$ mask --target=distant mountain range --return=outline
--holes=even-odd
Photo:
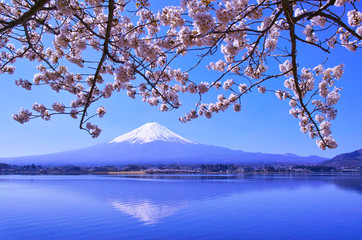
[[[0,162],[20,165],[29,164],[52,165],[112,165],[143,164],[198,164],[205,163],[210,164],[223,163],[227,164],[234,163],[285,163],[308,164],[318,164],[328,159],[317,156],[312,156],[304,157],[293,154],[276,154],[252,153],[215,146],[202,144],[194,142],[182,137],[159,124],[155,123],[148,123],[130,132],[120,136],[108,142],[92,146],[87,148],[43,155],[8,158],[1,158]]]
[[[349,153],[346,153],[338,155],[330,160],[328,160],[321,163],[324,165],[336,167],[362,167],[362,149]]]

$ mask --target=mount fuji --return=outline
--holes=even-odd
[[[43,155],[8,158],[1,158],[0,162],[12,164],[25,165],[31,164],[48,165],[68,165],[68,164],[81,166],[92,165],[116,165],[139,164],[198,164],[205,163],[209,164],[224,163],[292,163],[314,164],[328,159],[317,156],[313,156],[303,157],[292,154],[275,154],[253,153],[197,143],[182,137],[158,123],[155,122],[151,123],[147,123],[136,129],[130,132],[115,138],[108,142],[81,149]]]
[[[162,141],[167,142],[182,143],[186,144],[188,143],[197,144],[176,134],[158,123],[154,122],[152,123],[147,123],[140,127],[130,132],[120,136],[116,138],[108,143],[117,143],[126,142],[135,144],[142,144],[151,142],[156,141]]]

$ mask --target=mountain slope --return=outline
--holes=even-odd
[[[214,146],[196,143],[184,138],[161,125],[157,123],[148,123],[130,132],[120,136],[107,143],[100,144],[82,149],[44,155],[1,159],[0,162],[4,162],[14,164],[22,164],[61,165],[73,164],[74,165],[111,165],[140,164],[197,164],[206,163],[210,164],[221,163],[276,163],[276,162],[313,164],[318,163],[326,159],[316,156],[302,157],[292,154],[275,154],[251,153]]]
[[[341,154],[336,156],[330,160],[322,162],[322,164],[329,166],[338,167],[362,167],[362,149],[361,149],[353,152]]]

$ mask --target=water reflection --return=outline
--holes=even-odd
[[[149,200],[145,200],[140,202],[128,202],[112,201],[111,204],[114,208],[122,212],[134,217],[145,224],[145,225],[158,223],[164,218],[174,214],[179,210],[188,206],[186,203],[179,203],[159,204],[153,203]]]
[[[362,194],[362,182],[361,178],[346,178],[338,179],[338,178],[331,181],[337,186],[345,190],[351,191],[351,190],[356,192],[360,194]]]
[[[352,190],[362,194],[362,183],[360,175],[324,175],[320,174],[302,175],[263,175],[247,174],[245,175],[155,175],[125,176],[119,177],[124,180],[132,180],[128,183],[136,184],[138,180],[139,186],[133,186],[131,191],[127,190],[127,197],[123,198],[113,199],[110,203],[114,208],[132,217],[145,224],[158,224],[165,218],[174,215],[178,211],[198,202],[204,202],[211,199],[222,199],[234,195],[238,195],[247,194],[251,192],[276,191],[291,191],[305,187],[311,187],[315,188],[324,187],[328,185],[334,185],[345,190]]]
[[[362,175],[284,175],[219,175],[213,176],[183,175],[118,176],[0,176],[0,239],[34,239],[38,240],[47,239],[82,239],[78,236],[84,236],[88,239],[147,239],[151,236],[155,239],[238,239],[242,236],[247,239],[360,239],[361,211]]]

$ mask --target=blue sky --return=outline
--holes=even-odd
[[[361,50],[353,53],[339,47],[329,55],[322,53],[318,49],[301,46],[299,50],[300,65],[312,68],[324,61],[328,56],[327,67],[332,67],[341,63],[345,64],[345,73],[342,79],[338,81],[336,85],[343,88],[340,101],[337,105],[338,111],[337,119],[332,122],[333,135],[340,145],[336,150],[319,150],[314,141],[299,131],[298,120],[288,114],[290,108],[287,101],[279,101],[272,92],[263,95],[255,91],[242,98],[242,111],[236,114],[232,109],[216,115],[211,119],[199,118],[185,124],[177,120],[192,108],[197,100],[197,96],[189,95],[181,95],[183,106],[177,110],[161,113],[157,108],[141,102],[139,97],[134,100],[127,97],[126,92],[115,93],[111,98],[95,104],[95,106],[104,105],[108,113],[101,119],[95,121],[103,130],[99,138],[93,139],[84,131],[79,130],[79,121],[72,119],[68,116],[58,116],[47,122],[41,119],[37,119],[22,125],[12,119],[11,115],[18,112],[21,107],[30,109],[34,102],[43,103],[49,106],[56,101],[63,101],[68,104],[72,99],[69,95],[60,94],[50,91],[48,86],[36,88],[29,92],[15,85],[14,80],[20,77],[31,80],[37,64],[24,61],[20,61],[16,63],[17,70],[14,75],[1,74],[0,86],[1,90],[0,101],[1,106],[0,123],[3,127],[0,137],[0,157],[7,157],[42,154],[80,148],[108,141],[148,122],[158,122],[186,138],[201,143],[221,146],[251,152],[280,153],[294,153],[300,155],[318,155],[326,157],[332,157],[340,153],[349,152],[362,148],[362,96],[360,92],[362,88],[362,78],[360,73],[362,66],[362,59]],[[216,78],[217,74],[206,70],[206,61],[198,69],[191,74],[191,78],[196,81],[211,81]],[[284,78],[271,81],[271,86],[283,86]],[[216,102],[216,95],[211,94],[204,102]],[[183,59],[176,63],[185,68],[185,60]],[[278,70],[278,65],[270,64],[268,68]]]

